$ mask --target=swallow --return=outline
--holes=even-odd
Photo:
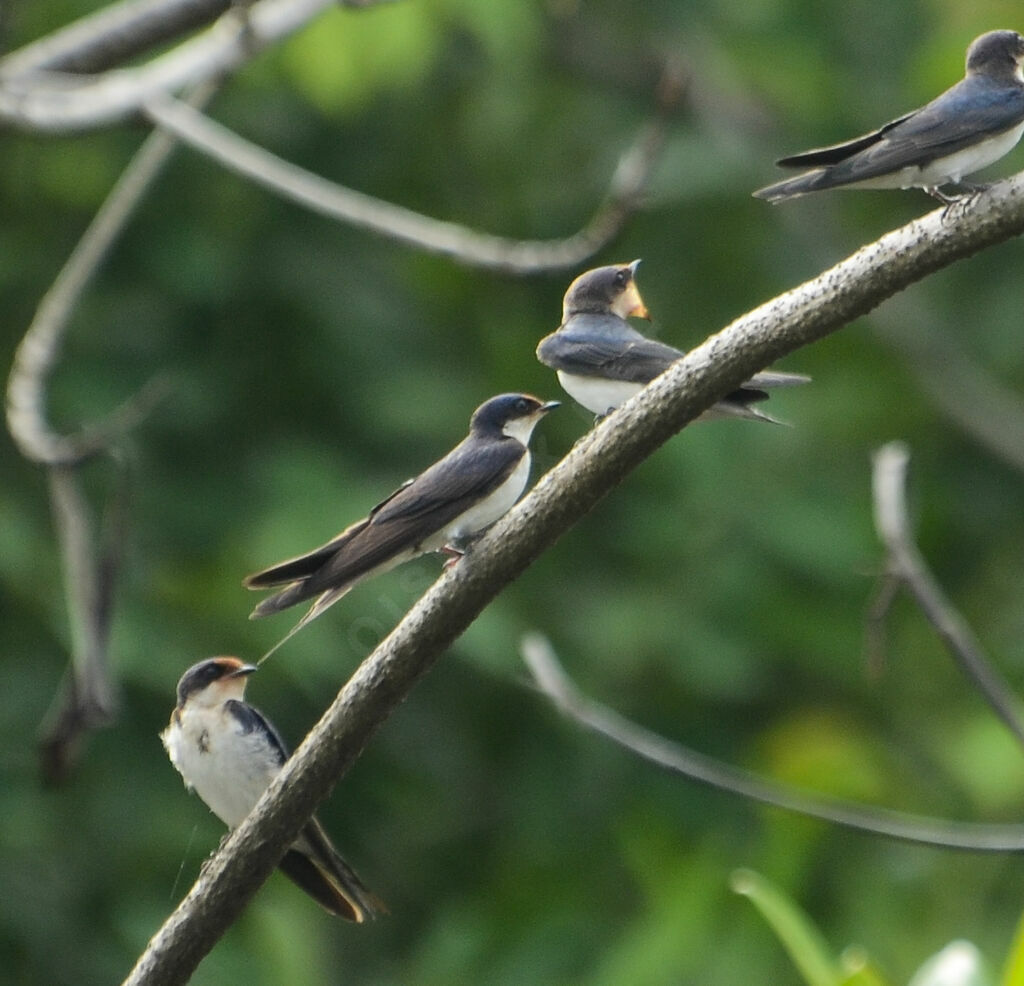
[[[232,829],[243,821],[290,755],[274,727],[258,710],[243,700],[247,677],[257,668],[232,657],[213,657],[190,667],[177,683],[177,704],[161,737],[171,761],[189,789],[194,790],[216,816]],[[329,912],[358,924],[386,910],[337,852],[318,820],[313,816],[281,860],[279,869]]]
[[[562,322],[556,331],[542,339],[536,350],[539,361],[555,370],[563,389],[581,405],[599,417],[613,411],[686,353],[644,336],[629,324],[627,317],[651,318],[636,285],[635,275],[640,259],[631,263],[599,267],[583,273],[571,283],[564,297]],[[806,375],[762,371],[702,414],[698,420],[734,417],[773,422],[776,420],[752,405],[767,399],[769,388],[792,386],[808,382]]]
[[[510,393],[493,397],[477,408],[471,418],[469,434],[459,445],[417,477],[408,481],[363,517],[317,549],[247,577],[242,584],[251,589],[286,586],[257,605],[250,618],[264,617],[313,598],[314,603],[292,632],[314,619],[362,580],[385,571],[425,553],[441,551],[457,558],[462,552],[459,548],[500,518],[519,499],[526,486],[532,464],[528,445],[534,429],[544,415],[560,404],[556,401],[543,402],[527,394]]]
[[[814,169],[756,191],[752,195],[773,203],[819,190],[834,188],[922,188],[930,195],[948,204],[964,196],[942,193],[941,186],[954,183],[972,194],[986,187],[966,184],[962,179],[998,160],[1016,146],[1024,130],[1024,37],[1012,30],[995,30],[973,40],[966,53],[965,77],[925,106],[889,122],[877,130],[846,142],[782,158],[778,166]]]

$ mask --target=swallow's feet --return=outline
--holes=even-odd
[[[931,187],[924,189],[927,193],[945,204],[941,217],[943,221],[955,219],[980,194],[992,186],[988,183],[971,183],[963,181],[956,183],[956,187],[961,190],[959,194],[951,195],[944,193],[937,187]]]

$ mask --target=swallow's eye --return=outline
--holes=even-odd
[[[625,269],[619,269],[614,276],[614,283],[616,287],[621,288],[627,284],[629,279],[629,272]]]
[[[525,398],[521,397],[516,400],[515,408],[518,413],[524,415],[528,413],[530,406],[529,401]]]

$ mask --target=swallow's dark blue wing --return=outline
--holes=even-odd
[[[234,717],[245,733],[258,732],[266,736],[279,765],[283,765],[290,755],[286,745],[273,725],[259,710],[245,702],[229,698],[224,704],[225,709]]]
[[[904,167],[926,165],[1003,133],[1024,122],[1024,87],[1005,83],[982,76],[973,76],[962,81],[922,108],[890,122],[878,130],[854,140],[782,159],[779,165],[795,167],[826,167],[830,169],[819,187],[865,180],[898,171]]]
[[[632,383],[645,384],[663,372],[685,353],[668,345],[642,336],[624,322],[620,332],[600,332],[598,320],[594,319],[594,331],[588,331],[588,316],[578,316],[572,324],[542,339],[536,351],[540,361],[553,369],[581,376],[590,376]]]
[[[387,908],[366,887],[334,847],[315,815],[303,829],[299,839],[286,853],[279,864],[280,870],[327,910],[348,920],[361,922]],[[225,707],[247,733],[255,731],[267,737],[280,765],[288,758],[289,752],[273,725],[259,710],[241,700],[227,700]]]
[[[288,588],[262,601],[252,615],[268,615],[331,590],[341,590],[372,570],[419,546],[421,542],[442,529],[496,489],[507,479],[526,453],[521,443],[511,438],[483,439],[471,435],[441,460],[377,505],[366,519],[356,522],[321,548],[246,578],[245,583],[250,589],[289,583]]]
[[[836,144],[803,152],[777,160],[776,165],[782,167],[805,168],[834,165],[875,144],[888,132],[900,124],[906,121],[918,111],[913,111],[886,124],[882,127],[856,138]]]
[[[480,438],[472,434],[451,452],[376,507],[369,517],[367,527],[361,536],[365,549],[368,542],[409,544],[438,531],[495,490],[506,480],[521,460],[525,450],[522,444],[513,438]]]

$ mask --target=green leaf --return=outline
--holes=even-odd
[[[1007,958],[1001,982],[1002,986],[1020,986],[1024,981],[1024,914],[1022,914],[1014,936],[1014,940]]]
[[[751,870],[743,869],[733,872],[731,884],[733,891],[749,898],[775,933],[809,986],[839,986],[843,981],[843,972],[831,955],[827,943],[807,916],[788,898],[761,875]]]

